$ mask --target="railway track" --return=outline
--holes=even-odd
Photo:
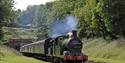
[[[86,63],[110,63],[108,62],[102,62],[90,61],[90,60]],[[43,60],[42,59],[42,61],[43,61]],[[47,62],[47,61],[46,60],[46,62]]]
[[[51,61],[45,60],[45,58],[41,57],[44,55],[40,54],[28,53],[21,53],[25,56],[32,57],[39,60],[44,61],[49,63]],[[110,63],[108,62],[98,62],[90,60],[86,63]]]
[[[108,62],[102,62],[90,61],[90,60],[86,63],[110,63]],[[43,60],[42,59],[42,61],[43,61]],[[46,60],[46,62],[47,62],[47,61]]]

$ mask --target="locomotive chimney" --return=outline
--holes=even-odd
[[[77,38],[77,31],[75,30],[73,30],[72,33],[73,38]]]

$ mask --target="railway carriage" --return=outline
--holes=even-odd
[[[77,32],[76,30],[72,32],[72,37],[69,38],[69,35],[61,36],[58,37],[53,39],[54,38],[50,38],[40,41],[26,45],[22,46],[20,50],[22,53],[37,54],[37,55],[41,54],[40,55],[44,60],[48,60],[52,62],[53,63],[83,63],[87,62],[88,58],[87,55],[85,55],[82,51],[82,45],[83,47],[82,42],[77,36]]]

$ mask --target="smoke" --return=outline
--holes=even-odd
[[[76,17],[70,15],[66,16],[63,20],[58,20],[52,23],[52,25],[50,27],[50,32],[51,32],[50,36],[51,38],[55,38],[62,35],[66,35],[67,33],[73,31],[71,30],[76,30],[77,26],[77,21]]]

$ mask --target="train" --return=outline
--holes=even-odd
[[[65,35],[59,36],[55,38],[49,38],[36,42],[22,46],[21,45],[20,52],[27,54],[25,53],[30,54],[35,54],[40,55],[40,58],[41,56],[44,60],[48,60],[52,63],[86,63],[88,61],[88,57],[83,51],[82,53],[83,43],[78,37],[77,34],[77,30],[73,30],[72,33],[73,34],[67,35],[69,34]]]

